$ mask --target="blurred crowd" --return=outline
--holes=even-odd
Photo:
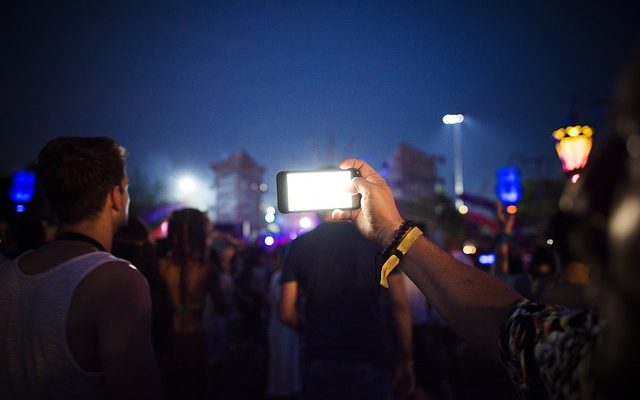
[[[302,389],[300,370],[302,340],[299,332],[283,323],[279,317],[282,271],[289,246],[266,247],[260,242],[248,243],[226,231],[215,227],[204,212],[186,208],[174,211],[169,218],[168,235],[158,240],[151,239],[149,227],[141,218],[134,216],[115,233],[112,252],[116,256],[128,260],[144,275],[148,283],[152,302],[152,340],[167,397],[178,399],[214,398],[219,399],[297,399]],[[469,265],[496,276],[523,296],[533,301],[579,309],[589,309],[590,273],[584,261],[571,257],[566,229],[571,223],[562,212],[548,222],[548,230],[526,246],[516,239],[517,215],[505,214],[498,203],[498,220],[502,221],[502,229],[495,239],[496,260],[489,268],[462,252],[462,242],[453,241],[444,245],[453,257]],[[416,379],[415,399],[446,399],[467,398],[480,391],[485,398],[516,398],[516,391],[500,367],[491,367],[481,355],[467,345],[448,327],[414,284],[406,276],[402,279],[411,314],[413,356]],[[48,215],[37,220],[26,215],[15,215],[0,221],[3,259],[14,258],[55,238],[56,218]]]

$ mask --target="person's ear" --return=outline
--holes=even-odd
[[[111,198],[112,208],[115,211],[123,211],[126,206],[126,202],[124,190],[120,185],[115,185],[112,189],[110,194]]]

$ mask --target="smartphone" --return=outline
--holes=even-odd
[[[360,194],[352,195],[348,190],[351,184],[351,179],[359,175],[357,169],[319,169],[315,170],[281,171],[276,176],[278,209],[282,213],[304,212],[339,209],[354,209],[360,207]]]

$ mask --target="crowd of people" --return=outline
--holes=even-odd
[[[387,182],[364,160],[345,159],[339,167],[357,169],[361,175],[352,180],[352,192],[362,194],[361,208],[322,214],[323,224],[285,246],[268,252],[214,228],[206,214],[190,207],[173,211],[166,240],[152,242],[145,222],[130,215],[125,149],[109,137],[59,137],[46,144],[38,154],[37,178],[58,221],[56,231],[26,224],[3,241],[5,262],[0,265],[0,399],[45,398],[191,399],[220,398],[325,399],[397,399],[512,398],[627,398],[637,396],[639,308],[637,255],[640,221],[640,63],[632,64],[616,92],[615,110],[608,140],[578,184],[567,187],[559,214],[548,223],[554,246],[539,246],[524,263],[512,239],[514,220],[497,209],[502,231],[496,242],[497,261],[489,272],[468,264],[427,238],[420,225],[402,218]],[[485,382],[470,386],[474,376]],[[478,366],[469,373],[467,363]]]

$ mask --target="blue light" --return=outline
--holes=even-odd
[[[520,180],[520,171],[515,167],[506,166],[498,169],[496,173],[497,183],[495,189],[497,197],[505,206],[516,205],[522,199],[522,188]]]
[[[12,184],[9,190],[9,194],[12,201],[19,204],[24,204],[29,203],[32,198],[35,191],[35,184],[36,180],[35,173],[30,171],[18,171],[14,173],[12,180]]]
[[[26,207],[25,206],[21,204],[17,204],[15,208],[17,213],[21,213],[25,211],[26,209]]]
[[[479,264],[484,265],[493,265],[495,262],[495,254],[490,253],[488,254],[483,254],[479,255],[478,260]]]

